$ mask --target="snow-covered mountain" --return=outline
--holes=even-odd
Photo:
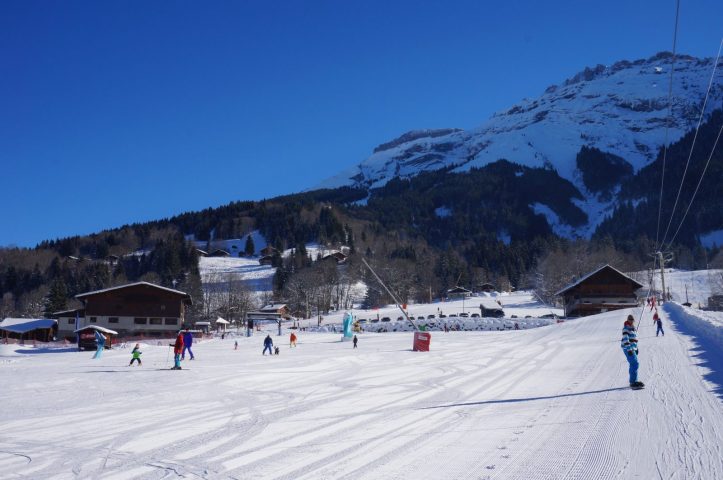
[[[625,159],[637,171],[654,160],[666,138],[666,123],[668,143],[674,142],[696,126],[714,68],[714,59],[700,59],[688,56],[676,56],[673,76],[671,117],[668,121],[668,93],[672,56],[668,53],[660,53],[646,60],[621,61],[609,66],[600,65],[586,69],[558,85],[549,86],[538,99],[526,99],[505,111],[496,113],[487,122],[472,130],[448,129],[412,131],[377,147],[371,156],[352,168],[324,181],[318,188],[333,188],[344,186],[371,188],[382,186],[395,177],[411,177],[423,171],[452,167],[453,171],[464,171],[503,159],[531,167],[546,167],[555,169],[561,177],[572,181],[586,199],[577,205],[588,214],[591,223],[579,229],[560,228],[555,230],[566,236],[589,235],[613,202],[585,189],[575,157],[583,146],[592,147]],[[723,62],[719,62],[706,106],[706,113],[722,106],[723,98]],[[554,226],[554,218],[547,217]]]

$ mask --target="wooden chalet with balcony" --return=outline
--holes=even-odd
[[[184,292],[146,282],[134,283],[76,295],[77,299],[83,302],[83,308],[65,312],[59,312],[59,335],[68,336],[76,329],[88,326],[96,326],[117,331],[120,337],[129,336],[139,336],[162,337],[177,332],[185,323],[186,308],[193,304],[190,295]],[[76,327],[75,314],[78,318]]]
[[[611,266],[606,264],[572,283],[555,294],[562,297],[566,317],[575,317],[593,315],[613,310],[636,307],[639,303],[635,292],[644,286]]]

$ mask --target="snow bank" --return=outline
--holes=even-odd
[[[556,321],[552,319],[532,318],[525,319],[489,318],[454,318],[414,321],[424,331],[444,331],[445,324],[450,331],[484,331],[524,329],[535,328],[550,325]],[[387,322],[371,322],[360,325],[364,332],[382,333],[391,332],[400,332],[415,331],[414,327],[405,320],[394,320]],[[334,324],[312,327],[309,331],[328,332],[338,332],[342,330],[341,324]]]
[[[723,312],[709,312],[683,306],[672,302],[664,304],[663,309],[667,314],[678,330],[687,335],[691,336],[696,346],[692,350],[693,356],[702,362],[698,365],[705,368],[704,378],[713,385],[713,391],[723,398]]]

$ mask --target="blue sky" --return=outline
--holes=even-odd
[[[593,64],[648,57],[672,46],[675,1],[515,1],[497,2],[413,1],[266,1],[204,2],[164,1],[66,2],[0,1],[0,151],[3,219],[0,223],[0,245],[34,246],[38,241],[69,236],[221,205],[236,200],[255,200],[304,190],[368,157],[374,147],[411,129],[452,127],[471,128],[523,98],[539,96],[544,89]],[[682,2],[677,51],[698,56],[715,56],[723,31],[723,1]]]

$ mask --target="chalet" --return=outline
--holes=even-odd
[[[459,286],[454,287],[454,288],[447,290],[447,298],[452,299],[458,299],[469,298],[473,293],[469,290]]]
[[[710,310],[719,311],[723,311],[723,295],[714,295],[709,297],[708,298],[708,309]]]
[[[504,317],[504,310],[499,302],[491,298],[486,297],[482,297],[480,300],[480,314],[482,317],[495,318],[500,318]]]
[[[489,283],[483,283],[481,284],[480,284],[476,287],[477,291],[482,292],[494,292],[495,288],[493,284]]]
[[[265,256],[273,256],[273,255],[278,253],[278,251],[276,248],[267,245],[267,246],[260,250],[260,254],[262,257]]]
[[[270,304],[258,310],[259,313],[264,313],[277,314],[285,318],[291,318],[291,311],[287,304]]]
[[[273,263],[273,256],[269,255],[266,255],[259,258],[259,264],[262,265],[272,265]]]
[[[222,249],[215,249],[207,256],[212,257],[228,257],[232,255],[227,251]]]
[[[48,342],[52,340],[57,330],[57,321],[53,319],[8,318],[6,318],[0,322],[0,329],[7,344],[9,338],[13,338],[18,339],[21,343],[25,340]]]
[[[573,282],[554,295],[563,297],[563,304],[566,316],[587,316],[614,310],[635,307],[639,304],[635,292],[644,286],[613,267],[607,264]]]
[[[82,309],[77,309],[78,323],[76,327],[74,311],[62,312],[58,335],[76,337],[73,333],[77,329],[88,326],[96,326],[117,331],[119,336],[130,336],[145,335],[159,337],[174,333],[184,326],[186,308],[192,304],[191,296],[184,292],[145,282],[137,282],[131,284],[75,295],[84,305]]]
[[[331,260],[336,262],[334,263],[340,264],[346,261],[347,257],[348,256],[339,251],[334,251],[323,255],[322,260]]]

